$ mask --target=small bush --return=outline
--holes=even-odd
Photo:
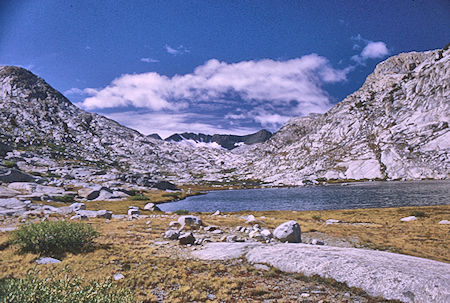
[[[134,195],[130,197],[130,200],[137,201],[144,201],[151,200],[146,196],[141,194],[139,195]]]
[[[425,212],[421,211],[413,211],[410,215],[410,216],[414,216],[418,218],[421,218],[428,217],[428,216]]]
[[[20,251],[25,252],[29,252],[56,257],[61,256],[67,252],[78,253],[92,244],[93,239],[100,235],[89,225],[84,223],[80,223],[60,221],[44,221],[44,222],[25,225],[14,231],[11,243],[19,246]]]
[[[162,197],[166,197],[179,198],[180,193],[179,192],[176,192],[172,193],[166,193],[162,194]]]
[[[321,216],[317,215],[313,215],[312,218],[313,220],[317,221],[321,221]]]
[[[188,215],[189,213],[189,211],[185,210],[178,210],[174,212],[175,214],[180,215]]]
[[[55,201],[66,203],[73,203],[75,200],[73,196],[69,195],[65,195],[63,196],[52,196],[52,199]]]
[[[0,280],[0,303],[7,303],[19,302],[24,303],[33,303],[37,302],[44,303],[52,303],[56,302],[63,303],[70,303],[74,302],[81,303],[127,303],[136,302],[129,290],[119,288],[109,280],[101,282],[95,281],[88,284],[84,283],[78,278],[70,278],[66,276],[61,280],[53,279],[42,279],[30,274],[23,278],[18,279],[10,278]]]
[[[17,168],[17,164],[13,161],[8,160],[4,160],[3,162],[3,166],[7,167],[8,168]]]

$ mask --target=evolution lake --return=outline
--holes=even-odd
[[[256,211],[261,210],[316,210],[339,209],[391,207],[437,205],[450,204],[450,180],[436,181],[401,181],[379,182],[365,182],[325,185],[306,186],[290,188],[272,188],[210,191],[206,195],[192,196],[180,201],[161,204],[157,205],[164,211],[186,210],[196,212],[213,212],[217,210],[228,212],[232,211],[251,210]]]

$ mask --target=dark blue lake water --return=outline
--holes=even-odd
[[[367,208],[413,206],[418,206],[450,204],[450,181],[407,181],[405,182],[370,182],[354,183],[344,186],[340,184],[323,186],[311,186],[291,188],[279,188],[232,190],[217,191],[209,192],[205,195],[190,197],[181,201],[157,205],[164,211],[186,210],[200,212],[253,210],[309,210]]]

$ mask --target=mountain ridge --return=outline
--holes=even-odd
[[[186,132],[182,133],[176,133],[163,140],[170,142],[180,142],[184,140],[191,140],[197,143],[216,143],[226,149],[231,150],[243,144],[250,145],[266,142],[272,135],[272,133],[264,129],[259,131],[251,134],[239,136],[239,135],[218,134],[210,135],[199,133]]]
[[[42,79],[21,67],[0,66],[0,141],[5,147],[1,158],[14,159],[23,171],[40,171],[60,175],[74,175],[81,169],[93,172],[106,169],[101,182],[127,181],[144,183],[162,179],[180,184],[207,183],[227,185],[252,182],[276,185],[300,185],[311,182],[356,180],[449,179],[450,155],[450,117],[450,55],[448,47],[440,50],[399,54],[379,63],[360,89],[349,95],[326,113],[293,118],[267,140],[263,142],[235,147],[236,143],[227,135],[181,134],[183,139],[218,142],[223,138],[230,150],[163,141],[154,134],[146,136],[98,114],[86,112],[76,106]],[[261,138],[268,135],[260,130]]]

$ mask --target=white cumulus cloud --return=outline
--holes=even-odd
[[[245,61],[234,63],[227,63],[216,59],[212,59],[199,66],[191,73],[169,77],[154,72],[138,74],[127,74],[115,79],[106,87],[99,89],[88,88],[83,91],[89,95],[80,105],[87,110],[99,110],[111,108],[144,108],[152,112],[147,114],[146,118],[152,115],[187,113],[191,114],[202,113],[214,113],[215,117],[228,125],[248,126],[249,121],[258,123],[273,130],[283,125],[290,117],[314,113],[323,113],[331,107],[330,95],[321,87],[327,83],[344,82],[350,69],[336,69],[331,66],[327,59],[315,54],[311,54],[298,58],[282,61],[269,59]],[[221,128],[217,126],[216,121],[212,119],[202,123],[202,128],[209,124],[211,130],[227,129],[225,125]],[[174,121],[181,127],[191,123],[181,119],[187,116],[178,116]],[[162,125],[154,124],[154,132]],[[177,131],[185,131],[193,128],[185,128]]]
[[[355,42],[353,46],[353,50],[363,49],[359,55],[355,55],[351,57],[352,60],[360,64],[364,64],[367,59],[373,59],[382,58],[389,55],[389,51],[385,42],[380,41],[376,42],[365,39],[360,36],[362,35],[358,35],[352,38]],[[361,44],[366,45],[362,49],[362,47]]]
[[[380,58],[385,56],[389,54],[389,52],[385,43],[383,42],[369,42],[366,47],[365,47],[361,53],[361,57],[364,59]]]

